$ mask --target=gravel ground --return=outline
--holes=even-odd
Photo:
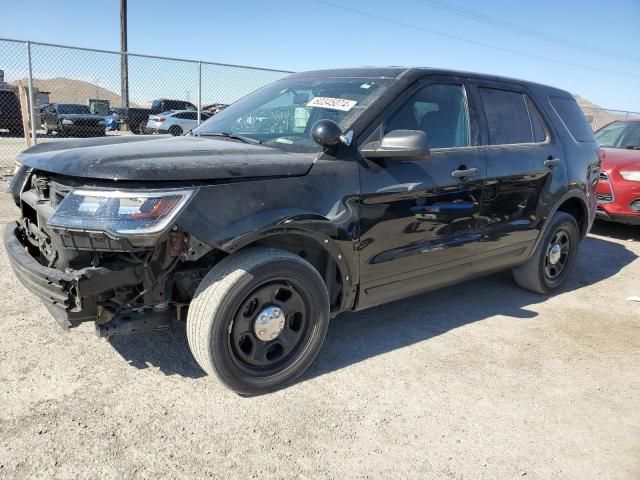
[[[640,230],[614,225],[598,225],[583,244],[575,272],[564,291],[548,299],[516,288],[508,274],[499,274],[360,313],[342,315],[332,322],[325,346],[310,371],[294,386],[270,395],[245,399],[228,391],[200,370],[189,352],[182,324],[163,334],[99,341],[88,324],[67,334],[59,329],[44,307],[16,281],[3,251],[0,257],[0,305],[3,330],[0,339],[0,478],[111,478],[115,479],[202,478],[417,478],[523,478],[640,478],[640,304],[626,299],[640,293]],[[0,222],[9,221],[15,214],[6,193],[0,197]]]

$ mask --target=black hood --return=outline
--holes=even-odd
[[[97,138],[54,141],[39,144],[24,151],[17,159],[25,165],[42,171],[71,176],[98,179],[147,181],[177,181],[298,176],[306,174],[313,164],[315,155],[286,153],[278,149],[226,140],[188,136],[179,137],[161,136],[111,136]]]

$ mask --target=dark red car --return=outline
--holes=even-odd
[[[640,118],[635,120],[615,121],[598,130],[595,135],[604,153],[602,167],[596,192],[598,200],[597,214],[598,218],[627,224],[640,225]]]

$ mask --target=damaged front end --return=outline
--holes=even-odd
[[[174,318],[180,319],[200,280],[221,254],[174,226],[174,220],[188,203],[195,190],[190,188],[147,189],[139,188],[115,189],[107,182],[88,185],[73,178],[32,171],[22,167],[12,182],[12,194],[22,212],[20,219],[6,227],[4,241],[11,264],[19,280],[42,300],[59,324],[66,330],[87,321],[95,321],[97,334],[104,337],[157,330],[167,327]]]

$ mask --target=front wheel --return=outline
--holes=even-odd
[[[309,367],[320,350],[327,331],[329,319],[329,303],[327,290],[321,276],[311,264],[294,254],[281,250],[262,248],[254,248],[227,257],[213,267],[200,284],[190,305],[187,321],[187,337],[190,348],[196,360],[205,371],[218,377],[225,385],[239,394],[254,395],[275,390],[293,381]]]
[[[580,239],[578,224],[573,216],[564,212],[556,212],[550,220],[544,235],[530,259],[526,262],[513,269],[513,275],[517,284],[526,289],[543,294],[549,294],[564,284],[574,267],[577,256]]]

